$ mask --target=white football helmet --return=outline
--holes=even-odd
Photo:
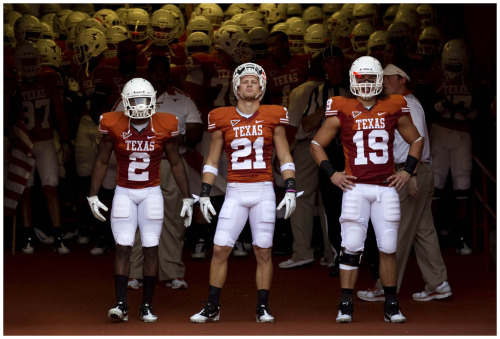
[[[56,36],[55,32],[53,30],[52,26],[45,22],[40,22],[41,26],[41,39],[50,39],[54,40]]]
[[[85,19],[89,18],[89,16],[85,13],[77,11],[70,13],[66,18],[65,23],[64,25],[65,29],[63,33],[67,35],[69,34],[70,30],[74,29],[79,22]]]
[[[305,53],[313,54],[313,53],[322,51],[328,44],[329,38],[330,38],[329,33],[325,25],[321,24],[314,24],[309,26],[306,31],[304,35],[304,49]]]
[[[346,11],[350,13],[352,16],[353,10],[355,3],[344,3],[341,8],[342,11]]]
[[[299,3],[288,3],[287,6],[287,16],[288,18],[293,17],[302,17],[303,13],[303,8],[301,4]]]
[[[418,14],[420,21],[422,27],[427,27],[436,24],[437,20],[437,12],[432,4],[422,4],[418,6],[416,10]]]
[[[403,8],[402,10],[400,5],[398,12],[397,12],[395,17],[394,22],[403,22],[407,24],[412,29],[418,29],[419,27],[420,21],[419,23],[418,13],[414,10],[410,8]]]
[[[388,26],[394,22],[395,16],[398,11],[399,7],[399,4],[393,4],[388,7],[385,12],[382,19],[383,24],[388,27]]]
[[[174,17],[176,22],[175,29],[175,38],[179,38],[184,34],[185,28],[185,23],[184,16],[181,10],[178,6],[172,4],[162,5],[161,9],[165,9],[170,11],[170,12]]]
[[[325,3],[323,4],[322,4],[321,8],[326,16],[330,16],[334,13],[342,9],[342,4],[340,3]]]
[[[417,44],[418,49],[418,53],[422,55],[429,55],[431,56],[436,55],[440,55],[443,43],[443,35],[440,29],[434,26],[429,26],[424,28],[419,36]]]
[[[248,11],[255,10],[254,6],[253,4],[239,3],[233,3],[228,6],[228,7],[224,12],[224,14],[223,21],[230,20],[236,14],[244,13],[244,12]]]
[[[44,14],[54,13],[54,14],[58,12],[62,9],[61,5],[58,3],[46,3],[44,4],[40,4],[40,6],[39,11],[40,15],[46,15]]]
[[[41,34],[42,30],[41,23],[38,18],[34,16],[29,14],[25,14],[16,21],[14,27],[14,32],[18,43],[22,41],[27,40],[35,42],[41,38]]]
[[[22,14],[16,11],[11,11],[4,15],[4,22],[14,26],[17,20],[22,17]]]
[[[104,54],[106,58],[116,57],[117,55],[118,43],[129,38],[130,38],[130,33],[126,28],[122,26],[116,25],[109,28],[105,31],[105,35],[107,44],[107,49]]]
[[[57,35],[63,34],[64,36],[66,33],[66,27],[65,23],[68,15],[74,11],[68,9],[64,9],[58,12],[57,12],[55,17],[54,18],[54,22],[53,26],[55,31]]]
[[[155,113],[156,107],[156,92],[151,83],[143,78],[133,78],[124,85],[121,95],[122,95],[124,110],[124,114],[130,118],[135,119],[149,118]]]
[[[388,41],[387,32],[383,30],[378,30],[374,32],[370,35],[370,36],[367,43],[367,55],[372,55],[375,49],[381,49],[383,53],[384,49],[385,51],[385,47],[388,43]]]
[[[248,36],[249,42],[249,46],[252,51],[252,56],[251,61],[259,61],[264,60],[268,58],[267,39],[270,34],[269,30],[265,28],[259,27],[255,27],[249,31]]]
[[[176,29],[175,31],[176,22],[175,18],[169,10],[159,9],[154,12],[151,16],[150,21],[150,26],[148,32],[149,37],[156,45],[160,46],[164,46],[168,44],[176,38]]]
[[[319,23],[323,24],[325,20],[325,15],[321,7],[314,5],[307,7],[304,11],[302,17],[308,26]]]
[[[257,27],[268,28],[268,25],[267,20],[265,16],[262,12],[256,11],[250,11],[243,13],[241,17],[238,22],[239,26],[242,27],[245,32],[248,33],[252,28]]]
[[[202,32],[206,34],[210,39],[213,35],[213,30],[212,25],[209,19],[203,16],[195,16],[195,17],[189,20],[187,25],[186,28],[186,35],[188,36],[194,32]]]
[[[290,47],[290,52],[293,54],[304,53],[304,37],[307,30],[307,26],[303,19],[294,17],[298,19],[289,24],[288,31],[288,36]]]
[[[375,32],[373,25],[367,22],[361,22],[356,25],[351,33],[351,43],[354,51],[359,52],[367,52],[367,45],[370,35]]]
[[[119,20],[118,14],[113,10],[109,9],[101,9],[94,13],[94,18],[101,22],[102,25],[107,29],[120,23]]]
[[[272,27],[271,32],[272,33],[276,31],[280,31],[283,32],[288,35],[288,31],[289,27],[288,23],[284,22],[281,22],[276,24]]]
[[[342,10],[336,12],[332,15],[328,21],[329,27],[333,37],[340,38],[348,38],[350,35],[356,23],[355,19],[349,11]]]
[[[469,56],[468,52],[467,47],[464,41],[460,39],[451,39],[444,45],[441,57],[441,65],[443,72],[448,79],[456,79],[461,77],[467,73],[469,65]]]
[[[354,5],[353,10],[353,15],[357,23],[367,22],[376,27],[379,23],[379,8],[377,4],[373,3],[359,3]]]
[[[53,40],[47,39],[41,39],[36,44],[40,52],[41,56],[41,65],[45,65],[59,67],[62,62],[62,53],[61,49]]]
[[[194,31],[187,36],[185,43],[185,51],[187,56],[190,56],[196,53],[206,53],[208,54],[212,52],[212,42],[210,38],[206,33],[199,31]]]
[[[194,11],[195,15],[200,16],[204,16],[208,18],[211,22],[213,27],[216,28],[220,27],[224,17],[224,14],[222,9],[218,4],[214,3],[201,3],[196,7]]]
[[[132,41],[137,42],[141,42],[147,40],[147,32],[149,25],[150,21],[150,17],[148,12],[141,8],[132,8],[127,11],[125,22],[125,26],[130,33]]]
[[[370,56],[362,56],[354,61],[349,71],[350,83],[350,89],[353,94],[367,100],[381,93],[383,89],[383,68],[378,60]],[[375,83],[365,82],[358,83],[357,79],[363,75],[376,75]]]
[[[53,30],[54,28],[54,20],[56,16],[56,13],[46,13],[40,17],[40,21],[43,22],[44,22],[50,25]]]
[[[233,91],[236,99],[239,99],[239,87],[241,82],[241,78],[246,75],[253,75],[258,77],[261,89],[259,93],[255,98],[261,100],[264,95],[266,90],[267,78],[266,74],[264,70],[260,65],[253,63],[244,63],[236,68],[233,75]]]
[[[17,69],[23,77],[31,78],[36,76],[40,73],[41,67],[41,57],[40,52],[35,44],[29,40],[25,40],[18,43],[15,49],[14,56]]]
[[[268,24],[271,25],[275,24],[279,22],[285,21],[287,17],[287,5],[283,3],[261,3],[257,9],[257,11],[263,14]]]
[[[216,31],[215,38],[215,48],[223,51],[230,55],[236,63],[240,63],[245,62],[251,59],[252,54],[252,50],[248,47],[249,41],[247,35],[241,27],[234,25],[227,25],[220,28]]]
[[[402,22],[394,22],[388,27],[387,32],[388,40],[389,38],[389,43],[398,45],[405,46],[409,44],[411,39],[411,32],[410,28],[406,23]]]
[[[75,43],[73,47],[74,53],[74,60],[76,64],[80,65],[84,64],[89,61],[93,57],[97,57],[107,49],[107,45],[106,38],[103,32],[95,28],[89,28],[80,32],[76,37]]]

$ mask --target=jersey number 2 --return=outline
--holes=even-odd
[[[128,170],[128,180],[133,181],[145,181],[149,180],[149,171],[143,171],[149,166],[150,162],[150,157],[148,153],[144,152],[133,152],[129,157],[130,162]],[[136,169],[140,170],[138,175],[136,172]],[[142,161],[137,161],[138,159],[142,159]]]

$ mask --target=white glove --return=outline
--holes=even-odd
[[[282,201],[280,203],[277,208],[277,210],[281,209],[285,204],[286,206],[286,210],[284,219],[288,219],[295,210],[296,206],[296,193],[291,192],[287,192],[284,197]]]
[[[108,209],[104,204],[100,202],[97,196],[90,196],[92,197],[87,197],[92,213],[96,219],[97,219],[104,222],[107,219],[100,213],[99,209],[101,208],[105,211],[108,211]]]
[[[193,212],[194,199],[192,198],[184,198],[183,200],[183,204],[182,209],[180,215],[182,217],[186,216],[185,220],[184,221],[184,225],[187,229],[191,224]]]
[[[210,197],[201,197],[199,198],[200,204],[200,208],[205,219],[208,223],[210,223],[212,217],[209,212],[213,213],[211,214],[216,216],[216,212],[212,204],[211,205]]]

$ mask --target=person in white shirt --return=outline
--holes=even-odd
[[[424,111],[418,99],[408,90],[410,78],[407,73],[393,64],[388,64],[384,70],[384,89],[387,94],[399,94],[405,96],[413,122],[424,139],[424,144],[421,161],[407,185],[399,192],[401,211],[401,219],[398,234],[396,255],[398,264],[397,291],[399,293],[407,263],[412,247],[414,247],[418,265],[425,283],[425,290],[421,292],[412,294],[412,298],[417,301],[426,301],[446,298],[452,295],[450,286],[447,281],[447,270],[442,257],[432,214],[431,206],[434,189],[434,179],[430,164],[431,160],[429,138]],[[396,170],[403,170],[407,153],[410,145],[404,141],[400,134],[396,131],[393,151]],[[384,292],[379,278],[374,287],[364,291],[357,291],[358,298],[367,301],[384,301]]]

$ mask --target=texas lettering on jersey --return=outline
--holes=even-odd
[[[273,181],[273,175],[271,165],[271,161],[273,150],[273,139],[274,129],[280,125],[288,126],[288,118],[286,108],[276,105],[261,105],[258,110],[248,119],[242,116],[237,112],[235,107],[222,107],[211,111],[209,115],[209,120],[208,131],[220,130],[223,134],[224,140],[224,147],[229,163],[227,176],[228,182],[250,183],[268,181]]]
[[[346,175],[352,175],[357,177],[356,182],[369,184],[388,185],[387,179],[394,171],[393,143],[395,138],[394,134],[398,120],[401,116],[410,114],[405,98],[400,95],[392,95],[384,100],[379,100],[369,111],[358,100],[341,97],[333,97],[328,100],[325,114],[325,118],[337,117],[340,121],[340,135],[344,149]]]
[[[100,118],[99,131],[104,134],[108,134],[113,139],[114,145],[114,149],[117,161],[117,185],[127,188],[143,188],[156,186],[160,184],[160,165],[164,150],[164,145],[169,139],[178,135],[178,121],[174,114],[166,113],[162,113],[158,112],[153,115],[147,127],[140,133],[131,126],[129,131],[129,118],[120,111],[116,111],[103,114]]]

